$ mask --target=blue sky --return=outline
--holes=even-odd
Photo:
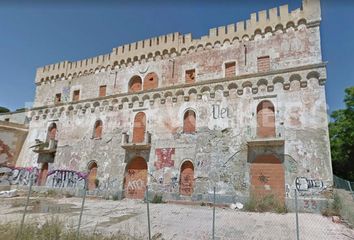
[[[249,18],[250,13],[284,4],[290,4],[290,10],[301,6],[301,0],[261,0],[243,1],[239,0],[229,1],[119,1],[41,1],[18,1],[0,1],[0,68],[1,72],[0,105],[14,110],[25,106],[26,102],[30,102],[34,100],[35,88],[34,81],[36,68],[42,66],[64,60],[73,61],[110,52],[113,48],[123,44],[172,32],[192,33],[193,37],[199,37],[207,34],[209,28],[225,25]],[[354,86],[354,33],[353,29],[354,19],[354,1],[346,0],[337,1],[327,0],[322,0],[322,20],[321,29],[323,60],[328,61],[327,102],[331,111],[344,107],[343,100],[345,87]]]

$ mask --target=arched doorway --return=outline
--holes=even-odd
[[[132,199],[142,199],[144,198],[145,190],[147,182],[147,164],[144,158],[140,157],[135,157],[127,166],[126,168],[124,182],[125,197]]]
[[[261,138],[270,137],[275,137],[276,133],[275,132],[275,112],[274,105],[269,101],[265,100],[265,101],[260,102],[257,107],[257,136]]]
[[[140,112],[138,113],[137,113],[134,120],[133,135],[133,143],[140,143],[144,141],[146,126],[146,117],[145,113],[141,112]]]
[[[43,163],[39,176],[38,181],[38,185],[40,186],[44,186],[46,185],[46,181],[48,172],[48,163]]]
[[[94,190],[96,187],[97,169],[98,169],[97,163],[94,161],[88,165],[88,167],[89,173],[87,177],[88,185],[88,190]]]
[[[279,159],[274,155],[272,154],[258,155],[255,160],[251,165],[250,173],[251,175],[251,193],[257,198],[262,198],[268,195],[273,195],[283,204],[285,200],[285,175],[283,165]]]
[[[191,196],[193,192],[194,182],[194,167],[192,162],[190,161],[186,161],[182,164],[181,168],[180,177],[180,194],[183,195],[187,196]]]

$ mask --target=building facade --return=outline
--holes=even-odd
[[[114,48],[111,53],[75,62],[64,61],[37,69],[36,80],[36,94],[33,108],[29,112],[29,132],[16,165],[29,169],[37,168],[37,185],[57,188],[82,186],[82,179],[87,177],[89,189],[96,193],[115,192],[126,198],[143,198],[146,184],[150,186],[152,192],[162,192],[166,199],[186,199],[204,201],[209,199],[214,187],[222,202],[244,201],[252,194],[259,196],[274,194],[281,202],[293,197],[292,189],[297,188],[303,197],[320,197],[324,189],[332,184],[332,172],[327,122],[325,90],[326,66],[322,59],[320,36],[321,9],[319,0],[304,0],[302,8],[289,12],[288,5],[252,14],[249,20],[208,30],[210,34],[194,40],[190,34],[174,33],[137,42]]]

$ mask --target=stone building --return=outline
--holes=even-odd
[[[252,193],[258,196],[274,193],[281,202],[293,198],[292,189],[297,187],[302,197],[321,198],[322,191],[333,183],[327,122],[325,90],[326,72],[326,63],[322,61],[320,35],[321,8],[319,0],[304,0],[301,8],[290,12],[287,5],[252,14],[248,20],[208,30],[210,34],[194,40],[191,34],[173,33],[124,45],[113,49],[111,53],[75,62],[65,61],[38,68],[36,75],[36,94],[33,108],[29,112],[29,131],[16,166],[37,169],[37,184],[49,187],[76,187],[81,185],[87,173],[89,190],[98,194],[106,192],[117,193],[122,197],[143,199],[146,184],[150,186],[151,192],[161,192],[167,200],[176,199],[207,201],[210,197],[214,186],[221,202],[245,201]]]

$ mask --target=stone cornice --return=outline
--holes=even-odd
[[[84,108],[99,107],[104,102],[103,106],[112,105],[121,105],[127,102],[132,105],[135,101],[142,102],[148,99],[149,100],[161,99],[161,103],[164,103],[167,97],[171,97],[176,100],[178,96],[183,95],[185,102],[189,100],[189,95],[192,93],[199,95],[209,91],[212,97],[216,90],[223,90],[224,96],[228,96],[229,90],[236,89],[239,95],[243,95],[243,88],[247,87],[251,87],[253,93],[258,93],[258,87],[263,84],[266,85],[269,92],[272,92],[275,84],[279,82],[283,84],[284,90],[288,90],[290,86],[290,82],[296,80],[300,82],[301,87],[306,87],[308,78],[316,78],[322,86],[326,80],[326,62],[322,62],[322,63],[307,65],[291,68],[271,71],[264,73],[256,73],[233,77],[231,78],[222,78],[202,81],[191,84],[183,84],[164,87],[133,93],[122,93],[101,97],[85,99],[75,102],[70,102],[53,105],[49,105],[32,108],[31,111],[38,111],[42,112],[45,109],[51,108],[55,109],[68,108],[69,111],[74,110],[74,106],[80,106],[79,109]]]

